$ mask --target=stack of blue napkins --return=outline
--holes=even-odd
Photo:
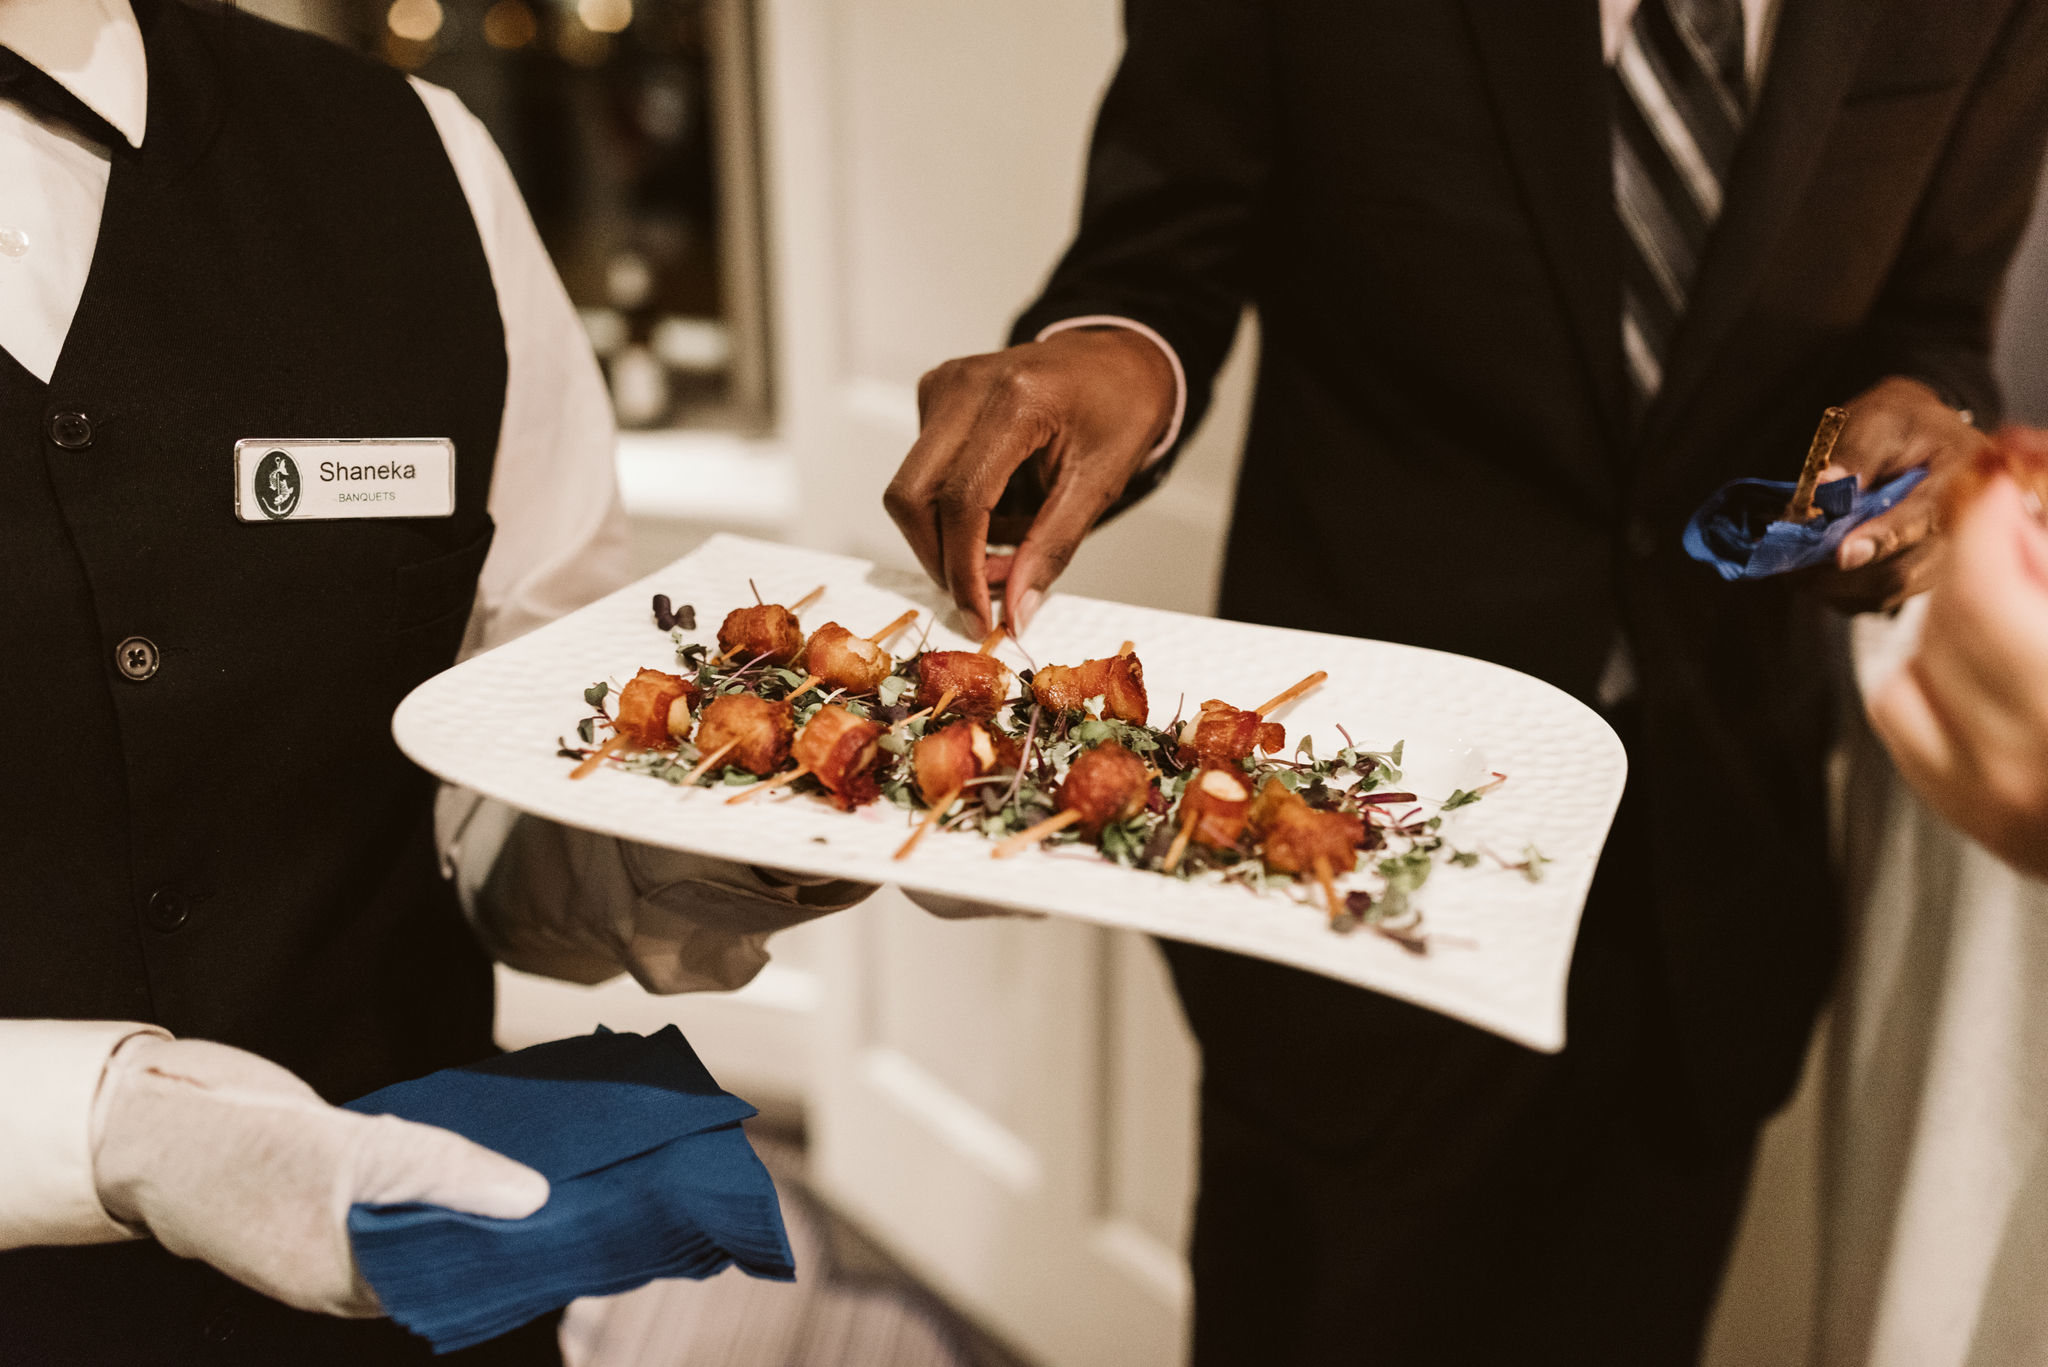
[[[1722,487],[1693,515],[1684,532],[1683,543],[1690,557],[1714,567],[1725,580],[1758,579],[1828,562],[1851,529],[1899,504],[1926,476],[1926,469],[1913,469],[1867,491],[1854,476],[1818,484],[1813,503],[1820,515],[1805,524],[1779,520],[1796,487],[1790,482],[1740,478]]]
[[[773,1184],[739,1126],[755,1109],[719,1088],[680,1032],[671,1026],[651,1036],[609,1032],[557,1041],[388,1087],[348,1104],[359,1113],[387,1113],[455,1131],[540,1171],[552,1184],[548,1203],[525,1220],[493,1220],[426,1205],[354,1206],[348,1222],[357,1264],[392,1317],[445,1353],[493,1338],[579,1297],[625,1291],[659,1277],[706,1277],[735,1264],[754,1276],[793,1280],[793,1261]]]

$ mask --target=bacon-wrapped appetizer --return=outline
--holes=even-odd
[[[695,743],[705,755],[723,753],[727,763],[762,777],[772,773],[787,760],[795,728],[793,707],[786,701],[771,701],[741,692],[716,696],[703,707]]]
[[[1021,745],[1017,740],[991,731],[971,720],[961,719],[916,741],[911,748],[913,777],[921,799],[929,806],[938,806],[978,777],[996,771],[1016,768],[1021,759]]]
[[[965,717],[985,719],[993,716],[1009,697],[1011,671],[993,656],[972,651],[928,651],[919,656],[916,702],[920,708],[933,708],[943,699],[949,699],[950,709]]]
[[[804,639],[796,614],[780,604],[763,604],[734,610],[727,615],[718,632],[718,645],[723,658],[745,661],[764,657],[769,663],[786,666],[793,663],[804,650]]]
[[[1082,833],[1092,839],[1099,837],[1105,827],[1132,818],[1144,811],[1151,791],[1152,772],[1142,759],[1112,740],[1077,755],[1056,792],[1061,811],[999,842],[992,852],[994,858],[1006,858],[1070,825],[1078,826]]]
[[[619,692],[616,723],[618,732],[644,748],[670,749],[689,732],[693,709],[701,692],[695,684],[679,676],[643,667]]]
[[[1256,751],[1279,751],[1285,747],[1286,733],[1283,725],[1265,721],[1260,712],[1238,709],[1223,701],[1212,699],[1203,703],[1197,716],[1182,724],[1178,755],[1183,764],[1197,763],[1208,768],[1237,767]]]
[[[1149,711],[1141,663],[1135,655],[1126,653],[1103,659],[1088,660],[1077,666],[1048,665],[1034,672],[1030,687],[1037,702],[1053,711],[1076,713],[1083,711],[1089,699],[1102,697],[1104,717],[1141,726],[1148,721]]]
[[[894,668],[893,658],[871,639],[855,635],[840,624],[832,621],[817,629],[803,647],[802,667],[812,678],[829,690],[863,693],[875,690]]]
[[[875,771],[880,752],[877,742],[886,728],[835,704],[820,707],[797,735],[790,750],[800,767],[816,776],[832,794],[835,805],[846,811],[874,800],[880,793]]]
[[[1058,799],[1063,810],[1078,813],[1075,821],[1084,835],[1094,839],[1104,827],[1131,818],[1144,810],[1150,794],[1151,771],[1140,757],[1112,740],[1077,755],[1058,789]]]
[[[1213,768],[1201,770],[1186,786],[1181,799],[1180,820],[1191,841],[1213,849],[1230,849],[1235,847],[1246,827],[1251,800],[1251,793],[1243,776],[1230,770]]]
[[[1259,843],[1266,867],[1277,872],[1328,879],[1332,874],[1350,871],[1356,867],[1357,850],[1367,841],[1364,819],[1346,812],[1318,810],[1276,779],[1267,779],[1247,813],[1247,825]]]

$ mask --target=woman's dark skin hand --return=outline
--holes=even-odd
[[[1099,517],[1112,506],[1167,429],[1178,393],[1171,365],[1159,347],[1142,334],[1120,327],[1075,328],[1002,351],[947,361],[923,376],[919,386],[920,434],[884,495],[885,506],[928,572],[985,631],[995,623],[990,586],[1002,586],[1005,622],[1020,632]],[[1049,494],[1025,532],[1013,560],[987,556],[992,513],[1012,474],[1035,457]]]
[[[1846,613],[1889,609],[1928,587],[1940,545],[1939,515],[1948,482],[1990,447],[1989,438],[1971,426],[1926,384],[1895,376],[1881,382],[1848,404],[1849,419],[1834,455],[1830,478],[1859,476],[1868,489],[1912,468],[1926,466],[1930,475],[1892,510],[1856,528],[1838,549],[1833,565],[1807,572],[1809,587]]]

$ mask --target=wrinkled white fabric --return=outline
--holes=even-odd
[[[108,1212],[180,1256],[200,1259],[257,1291],[303,1310],[361,1318],[383,1313],[373,1292],[356,1269],[345,1225],[353,1203],[424,1202],[495,1219],[529,1216],[546,1202],[549,1184],[538,1172],[444,1129],[384,1116],[361,1115],[328,1105],[294,1074],[256,1055],[213,1042],[133,1036],[108,1061],[92,1117],[96,1187]]]
[[[1855,716],[1849,741],[1846,842],[1850,920],[1848,946],[1827,1054],[1822,1129],[1822,1220],[1814,1360],[1816,1367],[2021,1367],[2048,1362],[2048,979],[2048,886],[2020,874],[1941,820],[1900,778],[1875,736]],[[1866,697],[1913,654],[1926,605],[1923,597],[1892,618],[1872,614],[1855,619],[1853,641],[1858,685]]]
[[[497,803],[482,803],[461,836],[462,845],[496,836],[503,844],[481,885],[465,887],[474,926],[493,957],[517,969],[583,983],[605,981],[625,969],[650,993],[735,989],[751,981],[768,961],[767,940],[776,932],[854,904],[873,892],[871,884],[807,879],[683,853],[634,844],[514,814]],[[461,868],[485,863],[465,856]]]

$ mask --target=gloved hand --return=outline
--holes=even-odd
[[[355,1266],[345,1222],[351,1203],[424,1202],[487,1217],[514,1219],[530,1215],[548,1200],[548,1183],[538,1172],[444,1129],[384,1116],[361,1115],[330,1106],[293,1073],[256,1055],[216,1043],[138,1035],[124,1042],[106,1066],[92,1117],[95,1178],[100,1199],[114,1218],[141,1228],[176,1255],[201,1259],[237,1280],[292,1307],[341,1316],[372,1317],[383,1313],[374,1293]]]

